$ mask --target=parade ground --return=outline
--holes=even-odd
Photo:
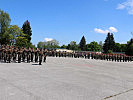
[[[105,61],[88,59],[78,58],[71,58],[47,57],[47,62],[42,64],[43,65],[39,65],[36,63],[0,63],[0,100],[133,100],[133,62],[117,62]]]

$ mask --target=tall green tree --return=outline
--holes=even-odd
[[[30,27],[30,23],[27,19],[27,21],[25,21],[22,27],[23,32],[26,36],[26,40],[27,38],[29,45],[30,43],[32,34],[31,25]]]
[[[10,25],[9,30],[8,28],[8,32],[10,36],[10,45],[15,45],[19,47],[23,47],[21,46],[26,47],[34,47],[31,42],[29,45],[28,40],[26,37],[26,34],[24,34],[21,28],[16,25]]]
[[[11,45],[15,45],[16,44],[16,40],[18,36],[22,36],[23,32],[21,28],[20,28],[16,25],[10,25],[9,30],[8,28],[8,32],[10,36],[10,43]]]
[[[79,48],[83,51],[87,50],[86,49],[86,41],[84,36],[83,36],[79,44]]]
[[[8,28],[10,24],[11,20],[9,14],[1,10],[0,11],[0,43],[3,44],[9,44],[10,40],[10,37],[8,33]]]
[[[133,39],[131,39],[127,44],[127,49],[126,54],[132,56],[133,56]]]
[[[113,33],[108,33],[106,38],[105,41],[104,46],[103,44],[103,49],[106,54],[109,50],[113,51],[114,50],[115,42],[113,35]]]

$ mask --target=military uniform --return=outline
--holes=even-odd
[[[2,48],[0,48],[0,62],[2,59]]]
[[[120,53],[120,63],[122,59],[122,55]]]
[[[47,51],[45,49],[43,52],[44,59],[43,57],[43,62],[46,62]]]
[[[16,63],[17,52],[17,48],[14,48],[12,54],[14,63],[15,61]]]
[[[35,62],[38,62],[39,51],[38,48],[35,50]]]
[[[23,53],[22,49],[19,48],[18,53],[18,63],[21,63],[22,51]]]
[[[43,56],[43,50],[41,50],[43,49],[39,50],[39,65],[41,65]]]
[[[5,47],[4,52],[4,62],[8,61],[7,60],[7,49]]]
[[[8,50],[8,60],[9,64],[11,61],[12,55],[11,57],[12,51],[12,49],[10,47]]]
[[[33,62],[34,56],[34,49],[32,49],[31,52],[31,62]]]
[[[120,58],[118,54],[117,53],[117,61],[118,63]]]
[[[88,58],[89,60],[90,58],[90,54],[89,52],[87,56]]]
[[[112,61],[114,61],[114,57],[115,58],[113,53],[112,56]]]
[[[23,48],[22,56],[23,62],[25,62],[26,54],[26,50],[27,49]]]
[[[109,59],[109,55],[107,53],[106,58],[107,62]]]
[[[55,54],[57,58],[58,56],[58,52],[56,50]]]
[[[31,49],[29,49],[31,48],[27,49],[27,63],[30,63],[31,53]]]

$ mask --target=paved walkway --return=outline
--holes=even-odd
[[[133,100],[133,62],[126,63],[101,61],[99,60],[92,60],[77,58],[78,59],[72,58],[56,58],[48,57],[47,59],[47,63],[43,63],[43,65],[39,66],[38,64],[34,63],[20,63],[22,64],[14,63],[10,63],[12,64],[6,63],[0,63],[0,100]]]

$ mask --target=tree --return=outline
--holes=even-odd
[[[26,40],[26,34],[24,34],[21,28],[20,28],[16,25],[10,25],[9,30],[8,28],[8,32],[10,37],[10,45],[15,45],[20,47],[24,46],[25,47],[34,47],[31,42],[29,45],[27,38]]]
[[[86,41],[84,36],[83,36],[79,44],[79,48],[83,51],[87,50],[86,49]]]
[[[110,36],[111,37],[110,44],[110,50],[112,50],[113,51],[115,43],[114,37],[112,32]]]
[[[115,43],[114,50],[114,52],[121,52],[121,44],[119,43]]]
[[[10,37],[8,33],[8,28],[10,24],[11,20],[8,13],[4,12],[5,11],[0,10],[0,43],[3,44],[8,44],[9,43],[9,39]]]
[[[26,38],[28,41],[27,43],[30,44],[31,38],[32,33],[30,25],[30,23],[27,19],[27,21],[25,21],[22,27],[23,33],[24,33]]]
[[[109,54],[113,54],[112,50],[108,50],[107,54],[108,53]]]
[[[129,42],[128,44],[127,42],[127,49],[126,54],[132,56],[133,56],[133,40],[132,38]]]
[[[28,41],[25,36],[25,34],[22,35],[24,36],[18,36],[16,39],[16,44],[15,45],[19,47],[28,47],[29,46]]]
[[[53,48],[51,49],[59,48],[59,42],[57,40],[53,39],[54,40],[43,42],[38,42],[37,47],[40,48]]]
[[[44,46],[44,42],[38,42],[37,47],[38,48],[43,48]]]
[[[99,47],[100,46],[102,53],[103,51],[103,44],[101,40],[99,43]]]
[[[69,51],[71,47],[69,43],[66,48],[67,49],[69,49]]]
[[[126,52],[127,48],[127,45],[125,44],[115,43],[114,50],[114,52]]]
[[[69,49],[72,50],[78,50],[78,46],[75,41],[72,41],[71,40]]]
[[[45,42],[44,41],[45,45],[44,43],[45,46],[46,44],[47,48],[58,48],[59,46],[59,42],[57,40],[53,39],[53,40]]]
[[[20,28],[16,25],[10,25],[9,30],[8,28],[8,32],[10,37],[10,43],[11,45],[15,45],[16,43],[16,39],[17,37],[22,35],[23,33],[22,29]]]
[[[87,44],[87,51],[101,51],[101,47],[100,46],[97,42],[94,41],[89,44]]]
[[[107,50],[112,50],[113,52],[115,44],[114,38],[112,33],[110,34],[109,32],[105,40],[105,42],[103,48],[104,52],[107,53],[109,51]]]
[[[121,52],[126,52],[127,50],[127,45],[125,44],[121,44]]]
[[[66,45],[62,45],[61,48],[66,49],[68,47]]]

